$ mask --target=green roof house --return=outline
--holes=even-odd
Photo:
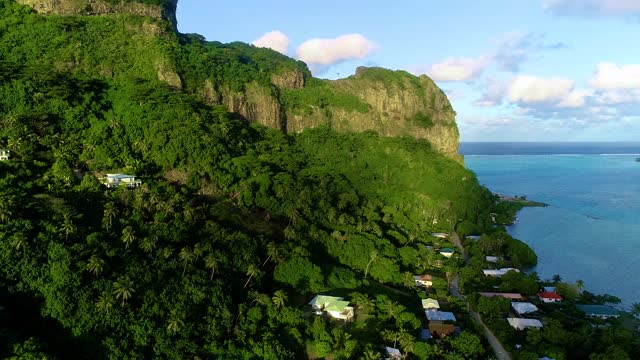
[[[440,254],[448,258],[449,258],[454,254],[455,250],[456,249],[450,248],[443,248],[439,250]]]
[[[354,307],[349,306],[350,302],[345,300],[341,297],[337,297],[322,295],[318,295],[309,302],[316,314],[320,315],[325,313],[334,318],[349,321],[354,317]]]

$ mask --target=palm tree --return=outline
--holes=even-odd
[[[98,276],[103,270],[105,265],[105,261],[101,259],[101,258],[94,254],[90,258],[86,266],[86,269],[90,272],[94,274],[94,276]]]
[[[65,234],[65,241],[69,240],[68,239],[68,236],[76,232],[76,228],[72,221],[70,216],[65,214],[63,223],[62,224],[59,230]]]
[[[204,250],[201,244],[200,243],[196,243],[194,246],[193,251],[194,256],[195,254],[195,258],[194,262],[197,262],[199,257],[203,255],[204,251]]]
[[[118,213],[118,210],[114,202],[110,202],[105,205],[103,215],[103,223],[106,229],[110,230],[113,224],[113,220],[117,217]]]
[[[365,279],[366,279],[369,269],[370,265],[375,261],[378,259],[379,253],[375,249],[371,251],[370,256],[370,260],[367,265],[365,272]]]
[[[556,284],[562,281],[562,279],[560,275],[558,274],[554,275],[553,274],[552,280],[554,284]]]
[[[277,290],[274,294],[272,298],[274,304],[277,308],[281,308],[285,306],[285,303],[287,299],[287,297],[286,293],[282,290]]]
[[[252,278],[255,277],[257,278],[261,276],[262,272],[259,269],[259,268],[252,264],[253,265],[249,265],[246,274],[248,277],[248,278],[243,287],[243,289],[246,288]]]
[[[400,345],[405,353],[405,357],[407,353],[412,353],[414,349],[415,343],[414,337],[410,334],[404,331],[401,331],[400,335],[398,340],[399,340]]]
[[[187,265],[193,262],[195,258],[195,254],[191,250],[189,247],[185,247],[183,248],[182,248],[179,254],[179,258],[184,262],[183,272],[183,276],[184,276],[186,269]]]
[[[174,310],[173,310],[169,319],[167,329],[168,332],[174,334],[178,332],[184,325],[184,323],[182,319],[178,316],[176,311]]]
[[[375,351],[376,350],[368,349],[364,351],[362,359],[365,360],[379,360],[381,357],[380,353]]]
[[[393,348],[396,348],[397,341],[399,341],[402,335],[402,332],[398,331],[384,330],[382,334],[383,339],[387,341],[393,341]]]
[[[584,288],[584,281],[580,279],[578,279],[575,284],[580,294],[581,293]]]
[[[109,313],[113,307],[114,302],[112,296],[109,292],[105,291],[101,295],[96,302],[96,306],[98,310],[98,311],[103,312],[107,314],[109,314]]]
[[[367,313],[372,310],[374,306],[374,302],[371,300],[367,294],[357,293],[359,292],[354,292],[350,294],[351,300],[353,303],[357,305],[359,309],[360,309],[364,312]]]
[[[0,223],[6,223],[10,221],[12,217],[13,213],[12,214],[11,208],[13,204],[12,200],[7,198],[3,195],[1,199],[0,197]]]
[[[127,250],[129,246],[134,242],[136,238],[135,233],[132,227],[128,226],[123,229],[122,234],[121,240],[125,243],[125,247]]]
[[[139,242],[139,246],[146,254],[150,253],[155,249],[157,241],[157,237],[151,236],[153,237],[147,237],[141,240],[140,244]]]
[[[215,272],[218,268],[219,263],[219,259],[213,254],[211,252],[205,259],[205,266],[209,269],[211,269],[211,275],[210,280],[212,280]]]
[[[275,243],[271,242],[267,245],[267,252],[268,256],[267,258],[262,265],[264,267],[269,260],[272,259],[277,259],[280,255],[280,248]]]
[[[16,251],[20,251],[24,249],[27,245],[26,238],[22,233],[17,233],[12,236],[13,241],[12,244],[14,248]]]
[[[125,302],[132,297],[132,295],[135,291],[133,288],[133,282],[128,278],[122,278],[118,281],[114,282],[114,288],[113,293],[116,297],[116,299],[122,299],[122,306],[124,306]]]

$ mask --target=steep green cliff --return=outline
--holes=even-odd
[[[14,51],[24,56],[20,59],[40,64],[47,63],[56,68],[74,72],[98,73],[106,78],[123,76],[162,81],[175,88],[197,95],[211,105],[223,105],[230,111],[250,121],[288,132],[299,132],[305,129],[322,125],[341,131],[375,131],[384,136],[406,135],[429,140],[435,148],[451,157],[458,159],[457,153],[459,136],[455,122],[455,114],[445,94],[426,76],[416,77],[402,71],[391,71],[378,68],[360,68],[354,76],[336,81],[329,81],[313,78],[305,64],[288,58],[268,49],[259,49],[243,43],[224,44],[206,41],[197,35],[181,35],[174,32],[176,0],[122,1],[78,0],[17,0],[22,4],[30,5],[37,13],[67,15],[62,22],[67,24],[54,33],[40,33],[38,39],[22,39]],[[45,48],[30,54],[35,43]],[[91,19],[74,15],[102,15]]]

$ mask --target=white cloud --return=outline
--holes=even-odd
[[[542,7],[557,14],[566,15],[640,15],[640,1],[636,0],[545,0]]]
[[[605,89],[609,90],[616,89],[640,89],[640,65],[627,65],[619,66],[613,63],[607,62],[602,62],[597,65],[597,68],[593,76],[590,81],[591,86],[598,89]]]
[[[489,107],[501,105],[503,100],[504,95],[506,91],[505,85],[500,81],[493,79],[487,79],[482,97],[473,103],[475,106],[484,107]]]
[[[349,60],[360,59],[365,58],[375,51],[377,47],[375,43],[371,41],[359,34],[350,34],[331,39],[323,39],[319,38],[308,40],[299,46],[296,51],[296,55],[298,59],[310,64],[326,66]]]
[[[486,67],[490,65],[492,59],[488,56],[481,56],[477,58],[449,58],[440,63],[432,65],[426,72],[433,80],[442,82],[457,81],[467,81],[479,76]]]
[[[573,83],[570,79],[558,78],[546,79],[530,76],[521,75],[512,80],[509,85],[507,91],[508,98],[513,102],[528,103],[550,103],[548,102],[559,103],[569,96],[573,87]]]
[[[289,40],[288,36],[283,33],[279,31],[272,31],[265,34],[258,39],[252,42],[253,45],[264,48],[269,48],[285,55],[288,55]]]
[[[558,107],[563,108],[580,108],[584,107],[587,103],[587,99],[594,94],[593,90],[589,89],[581,89],[579,90],[573,90],[562,99],[557,105]]]
[[[606,90],[598,92],[595,97],[595,102],[600,105],[613,105],[632,104],[636,103],[640,104],[640,89],[635,89],[633,90]]]

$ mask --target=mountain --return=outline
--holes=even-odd
[[[239,43],[206,42],[200,35],[176,33],[172,12],[175,1],[42,1],[25,6],[9,0],[0,0],[0,149],[9,150],[10,160],[0,162],[0,306],[0,354],[22,358],[120,359],[124,358],[279,359],[377,357],[394,333],[412,341],[424,319],[412,274],[433,273],[435,294],[447,298],[446,279],[463,261],[455,256],[444,268],[444,260],[426,246],[447,247],[453,244],[431,236],[431,232],[494,232],[490,213],[497,212],[495,199],[460,162],[455,152],[458,144],[453,110],[443,93],[427,78],[375,68],[361,69],[350,78],[330,82],[313,78],[305,65],[273,51]],[[317,293],[344,297],[359,306],[356,322],[343,325],[313,316],[306,305]],[[106,188],[99,180],[107,173],[134,173],[143,183],[136,190]],[[424,359],[431,352],[456,352],[455,343],[443,345],[416,343],[411,356]],[[470,325],[464,330],[474,349],[482,346]],[[467,306],[450,298],[449,309],[462,316]]]
[[[18,0],[18,3],[30,5],[37,13],[67,15],[101,15],[91,23],[103,25],[102,31],[108,31],[109,23],[132,14],[136,16],[135,24],[108,33],[83,33],[81,28],[85,22],[76,17],[78,34],[65,34],[68,50],[75,57],[66,61],[59,57],[64,48],[57,47],[56,57],[51,65],[73,71],[101,74],[106,77],[130,76],[123,65],[135,64],[137,76],[150,80],[156,78],[172,86],[196,94],[210,105],[223,105],[231,112],[236,113],[250,121],[288,132],[299,132],[307,128],[325,126],[341,131],[361,131],[372,130],[384,136],[411,136],[429,140],[435,148],[451,157],[457,158],[459,136],[455,122],[455,114],[445,94],[426,76],[416,77],[404,71],[392,71],[379,68],[360,68],[354,76],[336,81],[329,81],[313,78],[305,64],[298,62],[267,49],[260,49],[242,43],[224,44],[204,41],[201,37],[177,34],[173,29],[176,25],[175,12],[177,1],[152,0],[142,1],[55,0]],[[131,57],[118,58],[104,57],[92,62],[95,48],[111,48],[116,42],[136,51]],[[60,32],[52,32],[48,36],[56,36],[55,43],[62,44]],[[44,59],[33,59],[42,64]],[[48,41],[41,36],[39,42]]]

